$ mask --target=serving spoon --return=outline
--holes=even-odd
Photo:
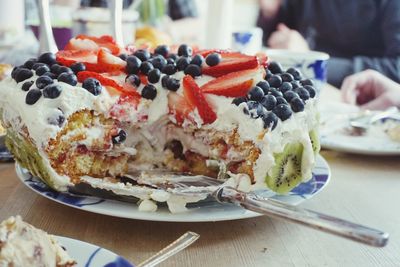
[[[335,217],[310,210],[290,205],[265,197],[261,197],[254,193],[246,193],[225,185],[223,180],[213,178],[201,175],[194,176],[183,173],[177,173],[165,171],[151,171],[147,172],[140,172],[140,176],[135,171],[124,176],[133,180],[139,184],[144,184],[151,187],[161,189],[177,195],[189,196],[208,195],[212,197],[220,203],[232,203],[248,210],[297,223],[311,228],[329,233],[369,245],[377,247],[383,247],[388,243],[389,234],[385,232]]]
[[[49,11],[49,0],[37,0],[37,4],[39,12],[40,23],[39,44],[40,42],[39,49],[39,54],[43,53],[48,52],[56,53],[58,50],[54,37],[51,25],[51,23]]]

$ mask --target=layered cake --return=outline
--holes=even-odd
[[[121,48],[110,36],[94,37],[80,35],[70,40],[65,49],[56,54],[46,53],[37,58],[29,59],[24,65],[14,68],[10,77],[0,83],[0,103],[2,119],[7,131],[7,144],[19,164],[27,169],[57,191],[64,191],[82,185],[120,195],[137,197],[140,210],[157,210],[156,202],[167,202],[171,211],[182,211],[187,202],[196,202],[202,198],[176,196],[172,193],[139,184],[124,177],[125,172],[157,169],[161,169],[216,177],[223,167],[229,184],[245,191],[267,189],[283,194],[312,177],[312,170],[319,150],[318,131],[318,116],[312,79],[303,79],[300,72],[292,68],[285,71],[277,62],[268,62],[266,55],[252,56],[226,50],[194,50],[188,45],[170,47],[162,45],[153,49]]]
[[[34,267],[71,267],[76,265],[76,263],[52,236],[41,230],[36,228],[22,220],[20,216],[11,217],[0,223],[0,267],[25,267],[29,266]]]

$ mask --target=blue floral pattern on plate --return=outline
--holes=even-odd
[[[188,212],[171,214],[166,207],[161,205],[156,212],[142,212],[138,210],[137,205],[130,203],[94,197],[71,196],[71,195],[54,191],[38,179],[34,177],[26,170],[16,164],[16,172],[21,181],[28,187],[37,193],[49,199],[68,206],[91,212],[125,218],[158,221],[191,222],[214,221],[220,221],[249,218],[261,215],[230,204],[221,204],[214,201],[206,201],[188,204]],[[301,184],[295,188],[287,195],[276,195],[271,191],[266,190],[256,192],[264,197],[271,197],[277,200],[293,205],[297,205],[319,193],[328,183],[330,176],[330,170],[326,161],[318,155],[315,167],[313,171],[313,177],[307,182]]]
[[[133,267],[135,266],[124,258],[108,250],[89,243],[84,242],[79,240],[59,236],[55,236],[60,243],[66,250],[69,255],[77,261],[77,267]]]

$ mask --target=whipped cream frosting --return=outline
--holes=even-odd
[[[139,169],[152,168],[153,163],[158,163],[162,155],[164,146],[167,141],[175,138],[180,140],[185,150],[189,149],[204,156],[211,156],[214,151],[199,139],[185,133],[185,128],[200,128],[229,133],[236,129],[242,141],[250,141],[262,151],[254,166],[255,184],[251,184],[249,177],[245,175],[232,176],[232,183],[244,191],[266,188],[265,177],[274,165],[274,153],[282,152],[286,144],[292,142],[301,142],[304,147],[302,165],[303,176],[304,180],[311,178],[311,173],[315,160],[308,132],[317,127],[318,123],[317,116],[316,99],[307,99],[304,111],[293,114],[290,118],[283,122],[279,120],[275,130],[264,130],[262,118],[252,119],[243,112],[244,104],[237,106],[232,104],[232,98],[210,94],[206,94],[206,99],[217,115],[217,119],[210,124],[204,126],[196,108],[191,114],[191,120],[185,120],[181,128],[176,127],[168,128],[167,123],[173,120],[173,116],[168,113],[168,94],[172,92],[161,86],[162,75],[159,82],[155,84],[157,95],[153,101],[142,98],[135,112],[129,112],[124,120],[130,122],[132,126],[124,146],[133,148],[128,152],[139,155],[146,164],[139,166]],[[74,87],[64,83],[55,81],[64,89],[58,99],[46,99],[42,97],[32,106],[25,104],[25,93],[21,88],[23,82],[18,84],[10,78],[0,83],[0,105],[3,109],[3,119],[11,123],[14,128],[18,129],[26,125],[31,137],[39,147],[45,147],[49,140],[55,137],[62,128],[49,124],[47,120],[48,116],[60,109],[66,118],[73,113],[82,109],[89,109],[99,113],[108,114],[111,107],[116,101],[116,97],[110,96],[105,90],[98,96],[93,95],[78,85]],[[143,200],[139,206],[140,210],[154,211],[155,207],[153,202],[167,202],[171,211],[183,211],[186,203],[196,201],[176,196],[171,196],[161,201],[154,192],[145,188],[118,184],[88,177],[81,178],[95,187],[108,189],[120,194],[133,195]],[[56,176],[56,189],[65,190],[70,183],[68,178],[51,173]],[[196,83],[200,86],[215,78],[204,75],[196,78]],[[178,72],[171,77],[181,80],[184,76],[183,72]],[[230,158],[241,157],[232,151],[227,151]],[[96,130],[92,130],[93,138],[102,134]],[[263,79],[261,71],[253,84]],[[182,81],[181,86],[176,93],[183,95]],[[139,85],[139,94],[145,85]],[[46,159],[44,152],[39,150],[42,156]],[[36,81],[35,76],[28,80]],[[138,148],[139,143],[142,147]]]

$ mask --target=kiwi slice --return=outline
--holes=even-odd
[[[317,130],[316,129],[309,131],[310,141],[311,139],[312,148],[315,154],[318,154],[321,148],[319,137],[319,134]]]
[[[283,194],[288,192],[302,181],[302,173],[301,169],[302,163],[302,157],[304,146],[299,142],[294,143],[290,143],[285,146],[284,151],[280,153],[274,154],[275,161],[275,165],[272,169],[267,175],[265,181],[268,187],[272,190],[280,194]]]

